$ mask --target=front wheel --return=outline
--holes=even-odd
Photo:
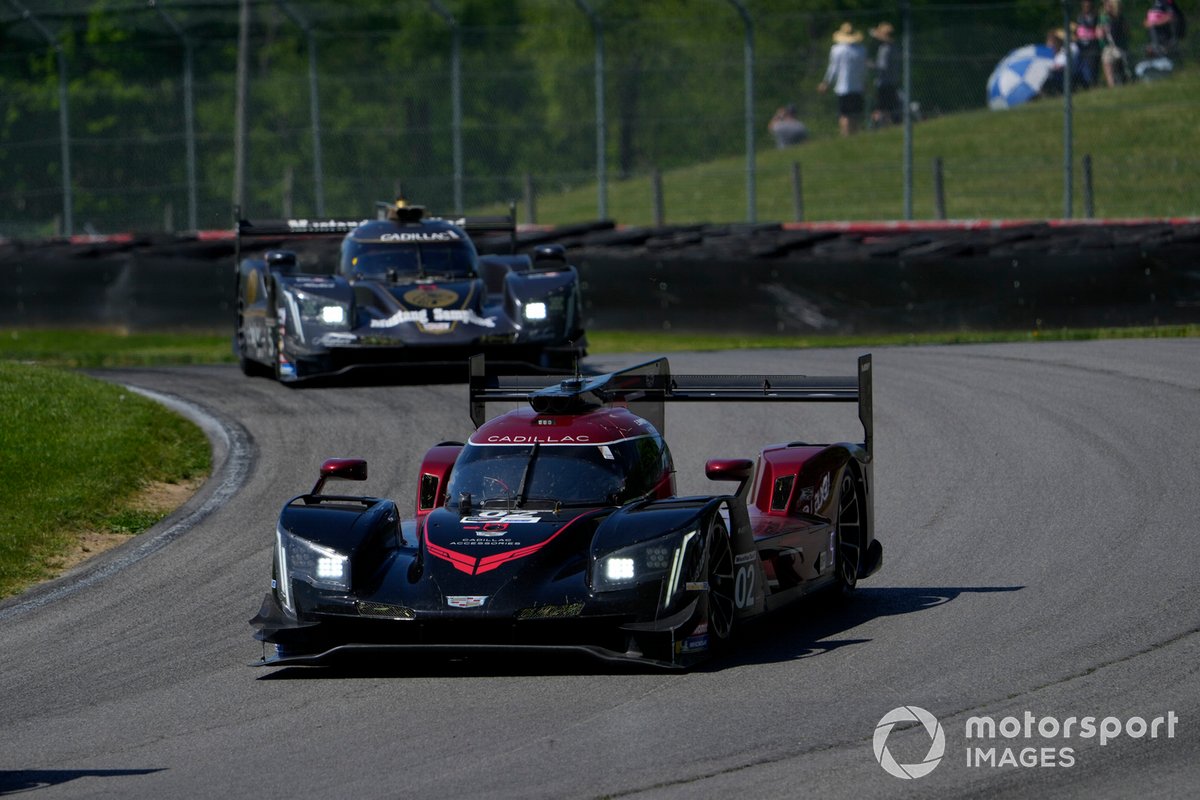
[[[732,638],[736,620],[736,571],[728,533],[722,521],[718,518],[712,522],[709,533],[709,543],[706,569],[707,581],[708,633],[714,646],[718,647]]]

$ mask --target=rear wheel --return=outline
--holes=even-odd
[[[735,627],[736,616],[736,571],[728,534],[722,521],[718,518],[711,523],[709,534],[710,542],[706,570],[707,578],[708,634],[713,645],[718,646],[731,638]]]
[[[842,475],[840,484],[838,514],[836,530],[836,543],[835,562],[837,583],[842,592],[847,594],[853,591],[856,585],[862,558],[862,536],[864,528],[863,507],[857,482],[849,468]]]

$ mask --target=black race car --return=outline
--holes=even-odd
[[[586,351],[578,276],[559,245],[542,245],[530,255],[479,255],[468,233],[508,233],[515,244],[515,226],[510,217],[448,219],[428,217],[422,208],[398,201],[376,220],[294,220],[255,222],[239,219],[237,227],[237,319],[234,349],[246,375],[264,374],[286,382],[343,373],[359,366],[463,364],[469,356],[481,352],[496,360],[547,371],[570,371]],[[269,248],[250,257],[241,257],[251,241],[269,240]],[[340,252],[334,255],[316,243],[341,236]]]
[[[470,401],[477,430],[466,443],[445,442],[430,449],[420,467],[415,521],[404,521],[392,500],[324,493],[327,479],[365,480],[366,461],[333,458],[323,464],[315,487],[284,505],[275,534],[271,587],[251,623],[265,644],[262,664],[311,664],[351,650],[533,648],[582,651],[603,658],[685,667],[730,642],[740,624],[819,589],[847,591],[880,567],[883,550],[873,534],[871,357],[861,357],[857,378],[809,378],[794,376],[672,376],[665,359],[595,378],[575,378],[538,390],[532,377],[485,378],[482,356],[471,359]],[[857,401],[864,442],[820,445],[793,441],[764,447],[756,462],[743,458],[713,458],[704,467],[710,480],[735,483],[734,493],[676,497],[672,456],[662,436],[664,402]],[[485,403],[528,399],[528,406],[485,422]]]

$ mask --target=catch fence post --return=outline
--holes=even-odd
[[[803,221],[804,215],[801,168],[799,162],[793,161],[791,171],[791,183],[794,219],[797,223]]]
[[[935,199],[935,218],[939,220],[944,220],[947,218],[944,192],[943,161],[942,157],[939,156],[934,158],[933,165],[934,193]]]
[[[1085,218],[1090,219],[1094,218],[1093,166],[1091,153],[1084,155],[1082,161],[1083,176],[1084,210]]]
[[[656,167],[652,169],[651,179],[652,197],[654,217],[654,225],[659,228],[665,224],[665,211],[663,194],[662,177],[660,169]]]
[[[536,191],[533,177],[531,173],[525,173],[524,178],[524,201],[526,220],[527,223],[532,224],[536,223]]]

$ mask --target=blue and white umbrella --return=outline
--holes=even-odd
[[[1024,103],[1038,95],[1054,65],[1054,51],[1045,45],[1028,45],[1012,51],[999,62],[987,81],[987,92],[988,104],[991,109],[1007,109]]]

